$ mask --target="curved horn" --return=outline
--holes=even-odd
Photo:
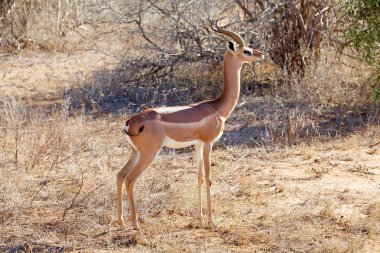
[[[223,34],[230,37],[231,38],[240,46],[245,46],[245,44],[241,36],[234,32],[226,30],[223,29],[218,26],[217,21],[212,22],[212,20],[210,26],[213,31],[219,33]]]

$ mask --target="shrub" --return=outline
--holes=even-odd
[[[345,36],[349,39],[349,43],[362,54],[363,59],[368,63],[374,67],[373,74],[373,84],[375,101],[380,99],[380,2],[377,0],[340,0],[346,21],[348,25],[345,32]]]

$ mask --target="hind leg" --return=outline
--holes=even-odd
[[[133,168],[136,164],[139,159],[139,152],[132,150],[132,153],[128,161],[125,166],[121,169],[117,175],[117,200],[118,218],[118,222],[124,229],[125,225],[123,217],[123,201],[122,196],[123,192],[122,188],[123,182],[125,179],[127,175]]]
[[[140,229],[138,222],[135,206],[134,195],[133,187],[137,179],[142,173],[145,169],[149,167],[149,166],[160,151],[160,148],[154,150],[150,150],[150,152],[141,152],[140,158],[132,170],[130,170],[126,178],[125,179],[125,185],[127,193],[127,197],[131,215],[131,217],[133,224],[134,228],[138,230]]]

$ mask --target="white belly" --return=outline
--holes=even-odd
[[[187,147],[193,145],[201,144],[201,142],[200,140],[196,140],[184,142],[180,142],[170,138],[166,136],[164,140],[163,146],[164,145],[165,147],[174,148],[182,148]]]

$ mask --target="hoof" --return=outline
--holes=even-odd
[[[118,223],[122,229],[125,229],[126,228],[125,224],[123,220],[118,220]]]
[[[204,219],[202,218],[204,217],[201,217],[197,220],[199,220],[199,223],[200,227],[205,227],[206,224]]]
[[[210,223],[209,221],[208,228],[211,230],[217,232],[218,230],[218,228],[212,220]]]
[[[133,224],[133,228],[136,230],[140,230],[140,227],[138,223],[137,222]]]

